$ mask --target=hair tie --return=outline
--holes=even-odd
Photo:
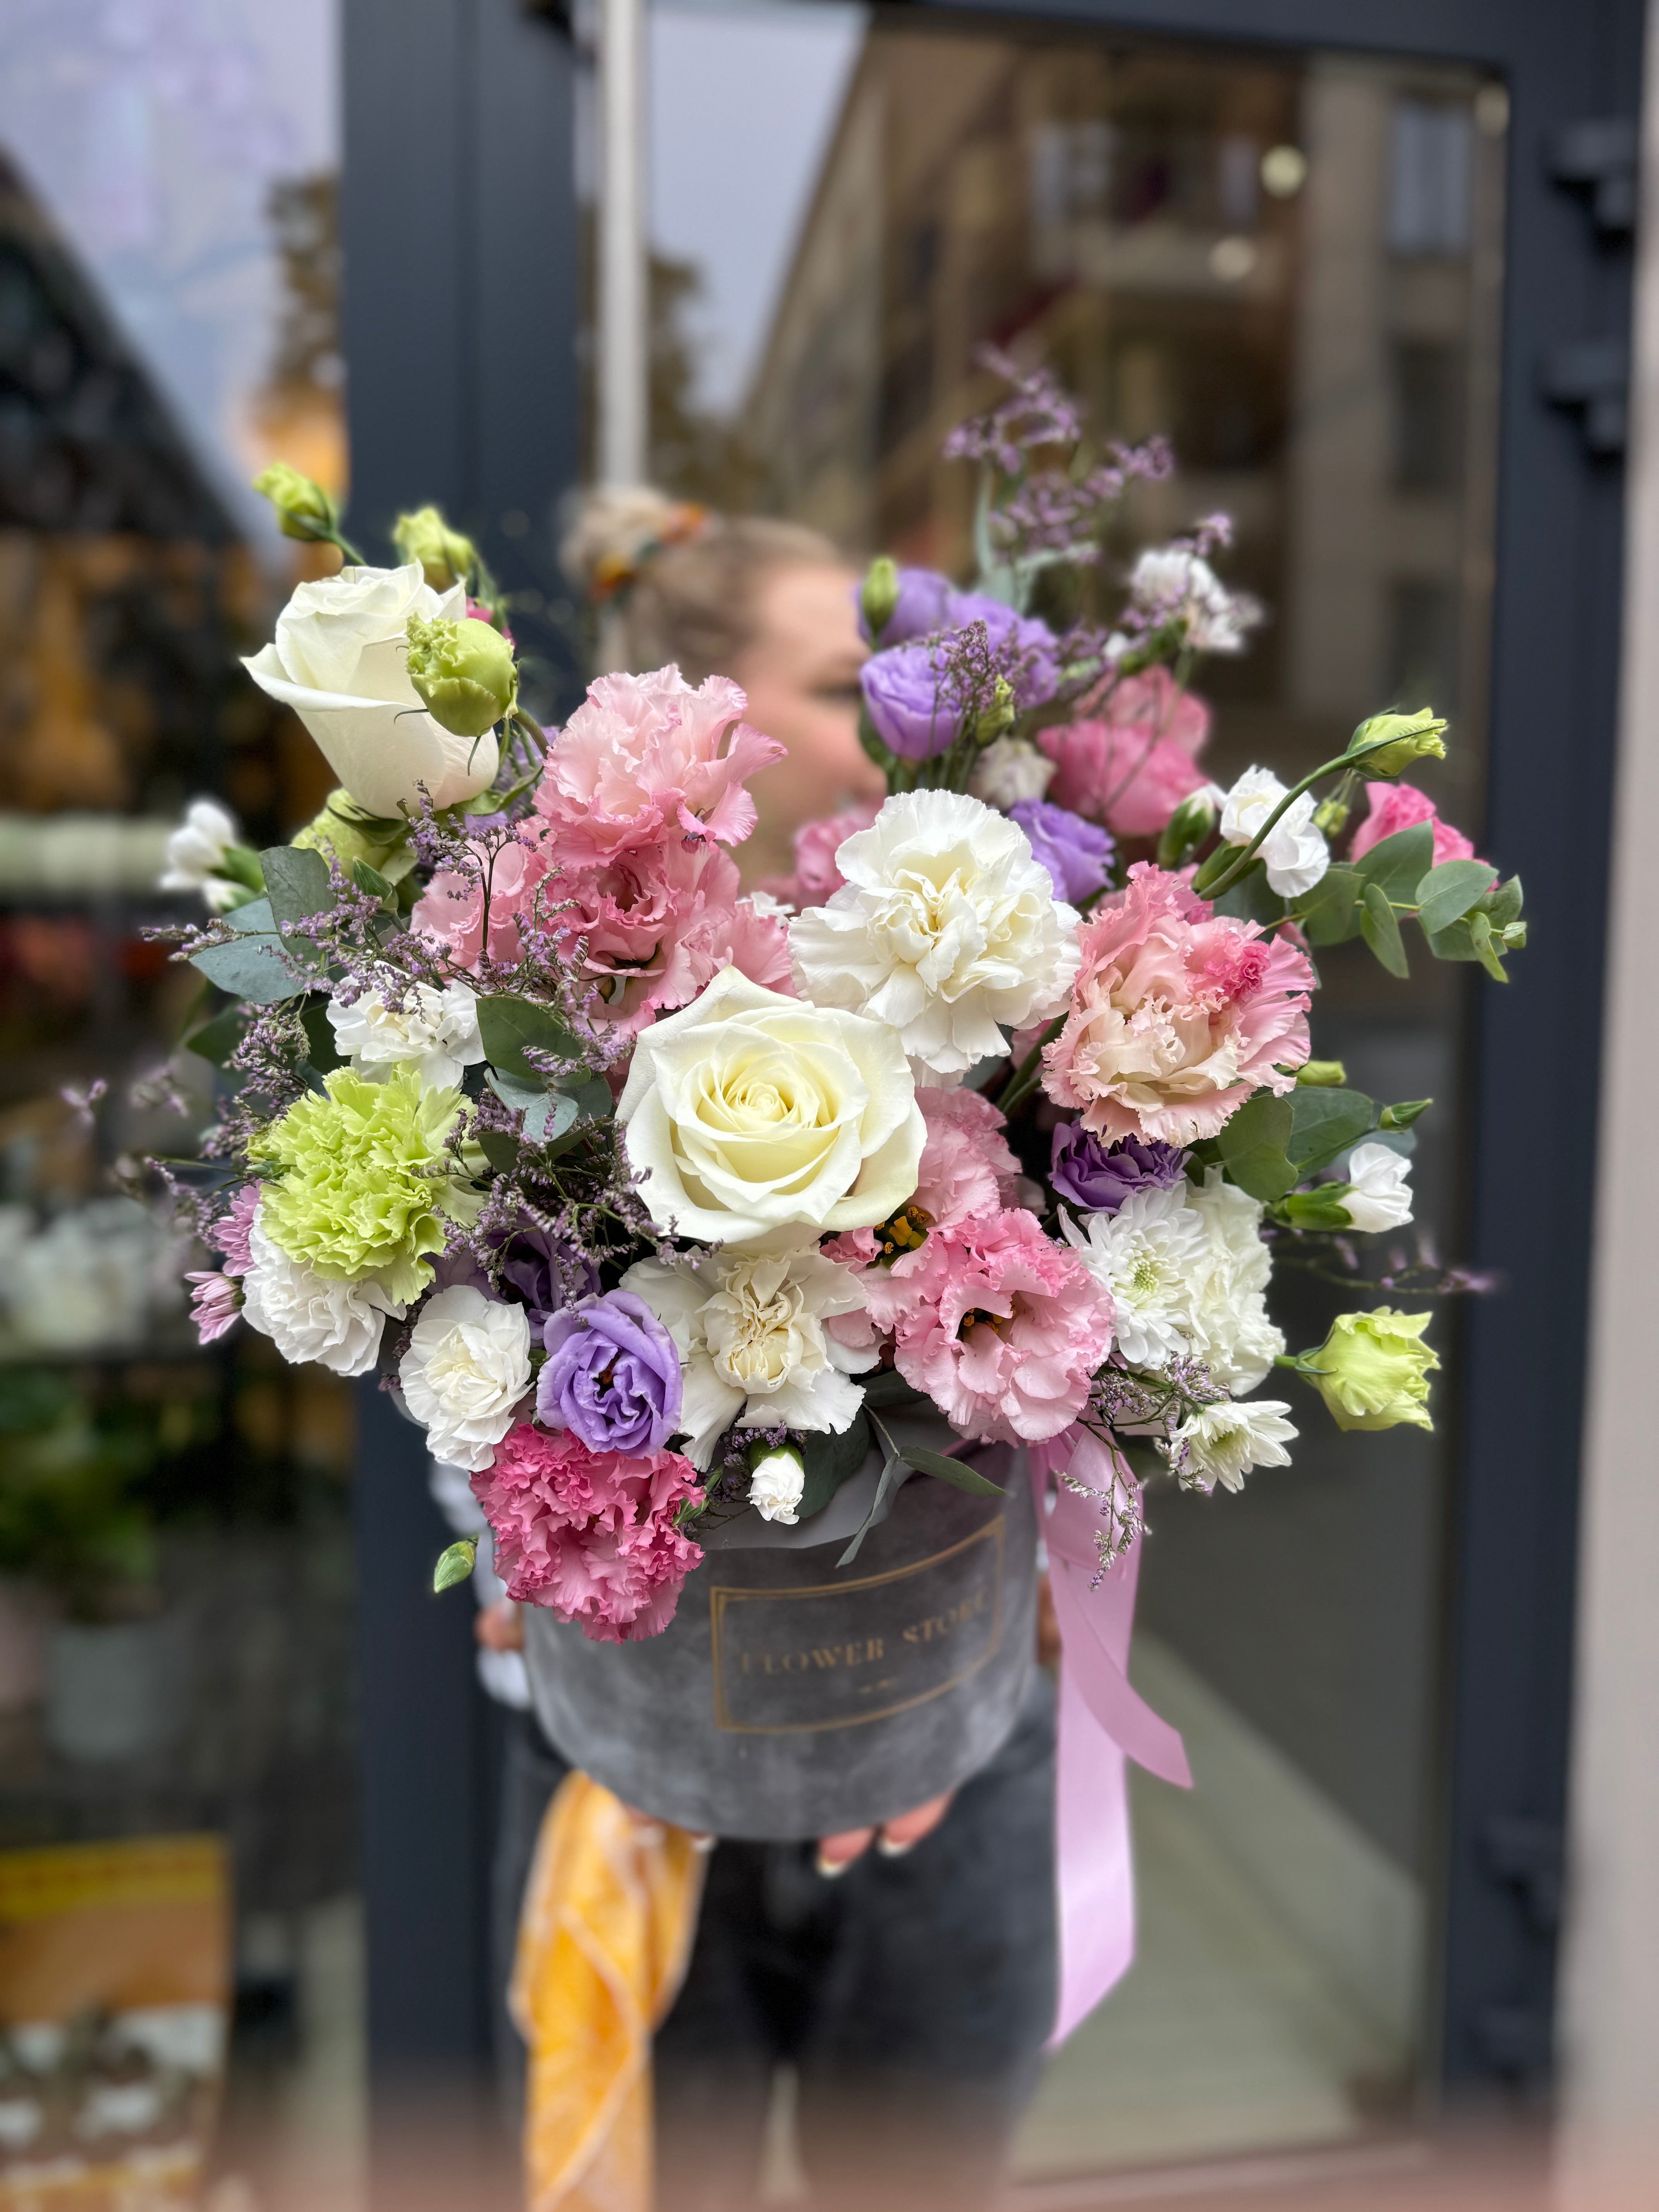
[[[707,507],[693,502],[678,502],[670,507],[655,532],[628,553],[611,552],[602,556],[594,565],[589,594],[597,604],[605,605],[625,596],[650,560],[668,548],[690,542],[704,534],[712,519]]]

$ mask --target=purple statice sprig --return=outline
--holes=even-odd
[[[1113,441],[1103,458],[1090,465],[1080,454],[1071,468],[1042,470],[1030,474],[988,514],[986,526],[990,543],[1016,568],[1029,568],[1060,562],[1088,567],[1101,559],[1103,526],[1133,481],[1158,482],[1169,477],[1174,467],[1173,452],[1167,440],[1157,436],[1136,447]]]
[[[1083,434],[1080,404],[1066,392],[1051,369],[1042,363],[1025,370],[1003,350],[988,343],[976,350],[975,362],[1009,386],[1008,393],[986,413],[968,418],[951,430],[942,447],[943,457],[988,462],[1010,478],[1024,471],[1027,453],[1042,448],[1073,446]]]

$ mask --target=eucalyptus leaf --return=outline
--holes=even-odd
[[[1284,920],[1288,904],[1283,896],[1274,892],[1268,883],[1265,867],[1259,857],[1252,861],[1245,874],[1212,902],[1215,913],[1267,926]]]
[[[1433,865],[1433,824],[1424,821],[1381,840],[1366,853],[1357,866],[1364,883],[1376,885],[1391,902],[1403,906],[1414,902],[1416,889]]]
[[[886,1460],[869,1512],[848,1546],[836,1563],[838,1569],[849,1565],[855,1559],[865,1537],[879,1517],[891,1496],[908,1477],[909,1470],[904,1459],[894,1450]]]
[[[1409,967],[1395,911],[1383,889],[1375,882],[1368,882],[1364,893],[1361,931],[1366,943],[1381,964],[1397,977],[1405,978],[1409,975]]]
[[[580,1060],[580,1043],[552,1009],[514,995],[484,997],[477,1004],[480,1033],[489,1062],[499,1072],[544,1089],[546,1078],[523,1058],[526,1047],[565,1060]]]
[[[271,1005],[296,995],[307,988],[310,979],[300,972],[274,933],[243,938],[191,955],[191,963],[216,986],[252,1005]]]
[[[326,1075],[344,1064],[337,1048],[335,1031],[325,1005],[320,1001],[308,1004],[302,1012],[301,1021],[307,1041],[307,1055],[311,1065],[320,1075]]]
[[[537,1146],[549,1143],[563,1135],[576,1121],[578,1110],[577,1100],[562,1092],[546,1091],[525,1112],[524,1140]]]
[[[518,1139],[508,1133],[499,1131],[480,1131],[477,1136],[477,1141],[491,1167],[502,1175],[512,1173],[517,1167],[520,1149]]]
[[[232,929],[239,933],[275,935],[276,927],[269,897],[258,897],[243,903],[223,917]]]
[[[217,1067],[226,1067],[246,1027],[241,1007],[234,1005],[225,1007],[184,1041],[186,1048]]]
[[[1486,914],[1495,931],[1500,931],[1520,919],[1522,908],[1522,885],[1517,875],[1494,888],[1480,903],[1481,911]]]
[[[259,855],[270,908],[277,927],[285,932],[334,905],[328,862],[319,850],[283,845],[264,850]]]
[[[1494,980],[1506,983],[1509,979],[1494,939],[1490,921],[1485,915],[1476,912],[1468,917],[1475,957]]]
[[[859,1378],[862,1385],[866,1405],[878,1409],[906,1407],[913,1404],[929,1402],[895,1369],[876,1370],[866,1376]]]
[[[385,875],[360,858],[351,862],[350,875],[358,890],[369,896],[383,901],[390,900],[393,894],[393,884]]]
[[[870,1449],[870,1426],[861,1413],[842,1435],[805,1432],[797,1437],[805,1465],[805,1484],[796,1515],[804,1522],[823,1510],[844,1482],[851,1479],[863,1465]]]
[[[486,1080],[500,1098],[514,1110],[528,1114],[549,1096],[547,1079],[537,1077],[521,1079],[493,1068],[487,1071]]]
[[[951,1457],[915,1445],[897,1446],[906,1462],[919,1472],[945,1481],[958,1489],[976,1494],[1008,1495],[1006,1490]]]
[[[1216,1140],[1228,1178],[1263,1203],[1277,1199],[1294,1186],[1298,1178],[1286,1155],[1293,1127],[1293,1109],[1291,1101],[1261,1094],[1250,1099],[1224,1124]]]
[[[563,1086],[576,1103],[582,1119],[588,1121],[599,1121],[610,1118],[614,1112],[615,1103],[609,1085],[603,1076],[594,1075],[580,1084],[572,1083]]]
[[[1358,927],[1358,909],[1363,879],[1355,869],[1333,866],[1295,908],[1309,940],[1322,945],[1340,944],[1353,935]]]
[[[1470,927],[1474,916],[1466,916],[1429,935],[1428,943],[1434,957],[1446,961],[1473,961],[1479,958]]]
[[[1354,1143],[1371,1128],[1377,1114],[1372,1099],[1351,1089],[1298,1087],[1291,1098],[1294,1128],[1286,1149],[1288,1158],[1304,1176],[1312,1167],[1321,1165]]]
[[[1455,859],[1431,868],[1418,886],[1419,922],[1425,933],[1431,934],[1467,914],[1495,885],[1496,872],[1486,863],[1473,859]]]

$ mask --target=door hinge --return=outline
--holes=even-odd
[[[1594,220],[1599,231],[1609,235],[1628,234],[1635,228],[1639,176],[1639,133],[1635,118],[1597,117],[1564,126],[1554,137],[1551,149],[1551,173],[1556,183],[1589,192]]]
[[[1550,405],[1582,410],[1584,442],[1590,453],[1606,457],[1624,453],[1627,433],[1629,371],[1629,350],[1620,339],[1582,340],[1557,347],[1544,357],[1540,379],[1541,396]]]
[[[1484,1855],[1492,1875],[1517,1893],[1529,1925],[1539,1935],[1553,1936],[1560,1925],[1565,1873],[1564,1833],[1559,1822],[1540,1816],[1501,1814],[1489,1818],[1481,1832]]]

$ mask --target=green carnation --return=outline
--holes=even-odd
[[[1294,1364],[1316,1386],[1340,1430],[1380,1431],[1404,1423],[1431,1430],[1427,1374],[1439,1365],[1437,1354],[1420,1340],[1431,1317],[1429,1314],[1406,1315],[1385,1307],[1368,1312],[1342,1314],[1336,1318],[1322,1346],[1302,1356]]]
[[[250,1158],[278,1170],[278,1179],[267,1184],[260,1211],[261,1226],[278,1248],[324,1278],[356,1281],[372,1278],[398,1303],[411,1303],[433,1278],[426,1255],[443,1250],[446,1218],[476,1212],[477,1196],[456,1182],[454,1163],[443,1146],[461,1107],[460,1092],[450,1087],[423,1091],[415,1070],[403,1066],[382,1083],[371,1082],[348,1068],[328,1076],[324,1096],[310,1095],[295,1103],[250,1151]]]

